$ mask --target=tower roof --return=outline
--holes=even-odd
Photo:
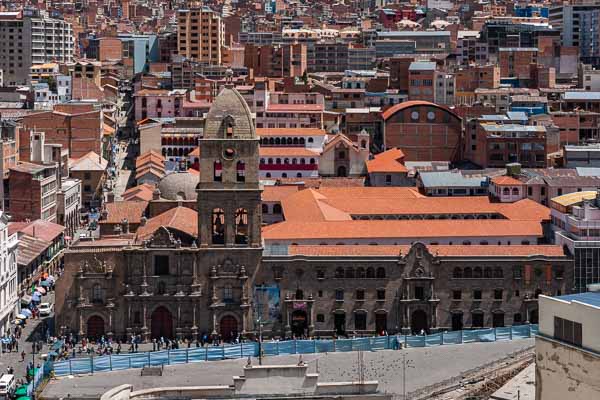
[[[252,112],[241,94],[234,88],[228,85],[221,90],[213,103],[207,115],[205,126],[204,137],[208,139],[219,138],[227,138],[228,128],[232,128],[230,134],[232,138],[255,138],[256,136]]]

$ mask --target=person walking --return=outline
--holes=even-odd
[[[26,354],[24,350],[21,353],[21,362],[24,362],[25,360]]]

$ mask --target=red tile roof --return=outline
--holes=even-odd
[[[397,104],[389,108],[382,113],[382,117],[385,122],[396,113],[410,107],[419,106],[428,106],[437,108],[445,111],[453,115],[457,118],[461,119],[457,114],[450,110],[437,104],[425,101],[416,100],[414,101],[408,101]]]
[[[106,203],[105,206],[108,213],[106,219],[99,221],[100,224],[116,224],[120,223],[126,218],[130,224],[139,224],[142,216],[143,216],[148,205],[148,201],[118,201],[111,203]]]
[[[498,176],[492,178],[492,182],[496,185],[501,186],[520,186],[525,184],[521,181],[510,176]]]
[[[133,187],[125,191],[121,196],[124,200],[129,201],[148,201],[152,200],[153,194],[154,189],[155,191],[155,186],[145,183],[140,185]]]
[[[145,225],[138,228],[136,236],[138,240],[144,240],[150,238],[159,228],[163,227],[176,230],[188,234],[189,236],[196,237],[198,236],[198,213],[190,208],[180,206],[171,209],[157,216],[146,221]]]
[[[382,153],[375,155],[374,158],[366,162],[367,170],[370,173],[383,173],[387,172],[400,173],[408,172],[408,170],[403,163],[405,155],[400,149],[392,148]]]
[[[512,245],[508,246],[488,245],[427,245],[428,251],[434,255],[446,257],[475,257],[479,256],[498,257],[531,257],[535,256],[558,257],[564,257],[565,255],[562,246],[554,245]],[[398,256],[401,254],[406,255],[412,246],[408,245],[340,245],[336,246],[300,245],[293,245],[288,247],[288,254],[293,255],[318,256],[329,256],[333,257],[340,256]]]
[[[263,239],[272,241],[281,240],[313,240],[391,239],[454,238],[458,241],[464,238],[483,237],[543,237],[542,225],[538,222],[533,221],[488,220],[331,220],[324,222],[292,222],[286,221],[263,227]]]
[[[278,202],[292,194],[296,193],[300,188],[296,185],[270,185],[268,186],[264,186],[261,198],[263,202]]]
[[[16,232],[18,232],[40,239],[50,242],[54,241],[57,238],[63,233],[65,229],[63,226],[43,220],[39,219],[34,221],[20,222],[10,222],[8,228],[9,236]]]

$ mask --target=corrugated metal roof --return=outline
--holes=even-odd
[[[465,177],[462,173],[455,171],[439,171],[435,172],[421,172],[419,176],[424,187],[483,187],[487,181],[487,177],[480,176],[472,177]]]
[[[563,95],[563,99],[566,100],[600,100],[600,92],[583,92],[578,91],[576,92],[565,92]]]
[[[588,176],[600,177],[600,168],[588,167],[576,167],[577,172],[579,176]]]
[[[436,63],[434,62],[416,61],[411,63],[409,67],[409,71],[424,71],[435,70],[436,68]]]

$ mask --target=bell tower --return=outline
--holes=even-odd
[[[239,92],[235,90],[228,76],[228,82],[215,100],[207,115],[203,137],[200,141],[200,181],[198,187],[198,202],[200,247],[253,248],[261,248],[261,223],[262,219],[261,190],[259,179],[259,140],[256,135],[254,118],[247,104]]]

